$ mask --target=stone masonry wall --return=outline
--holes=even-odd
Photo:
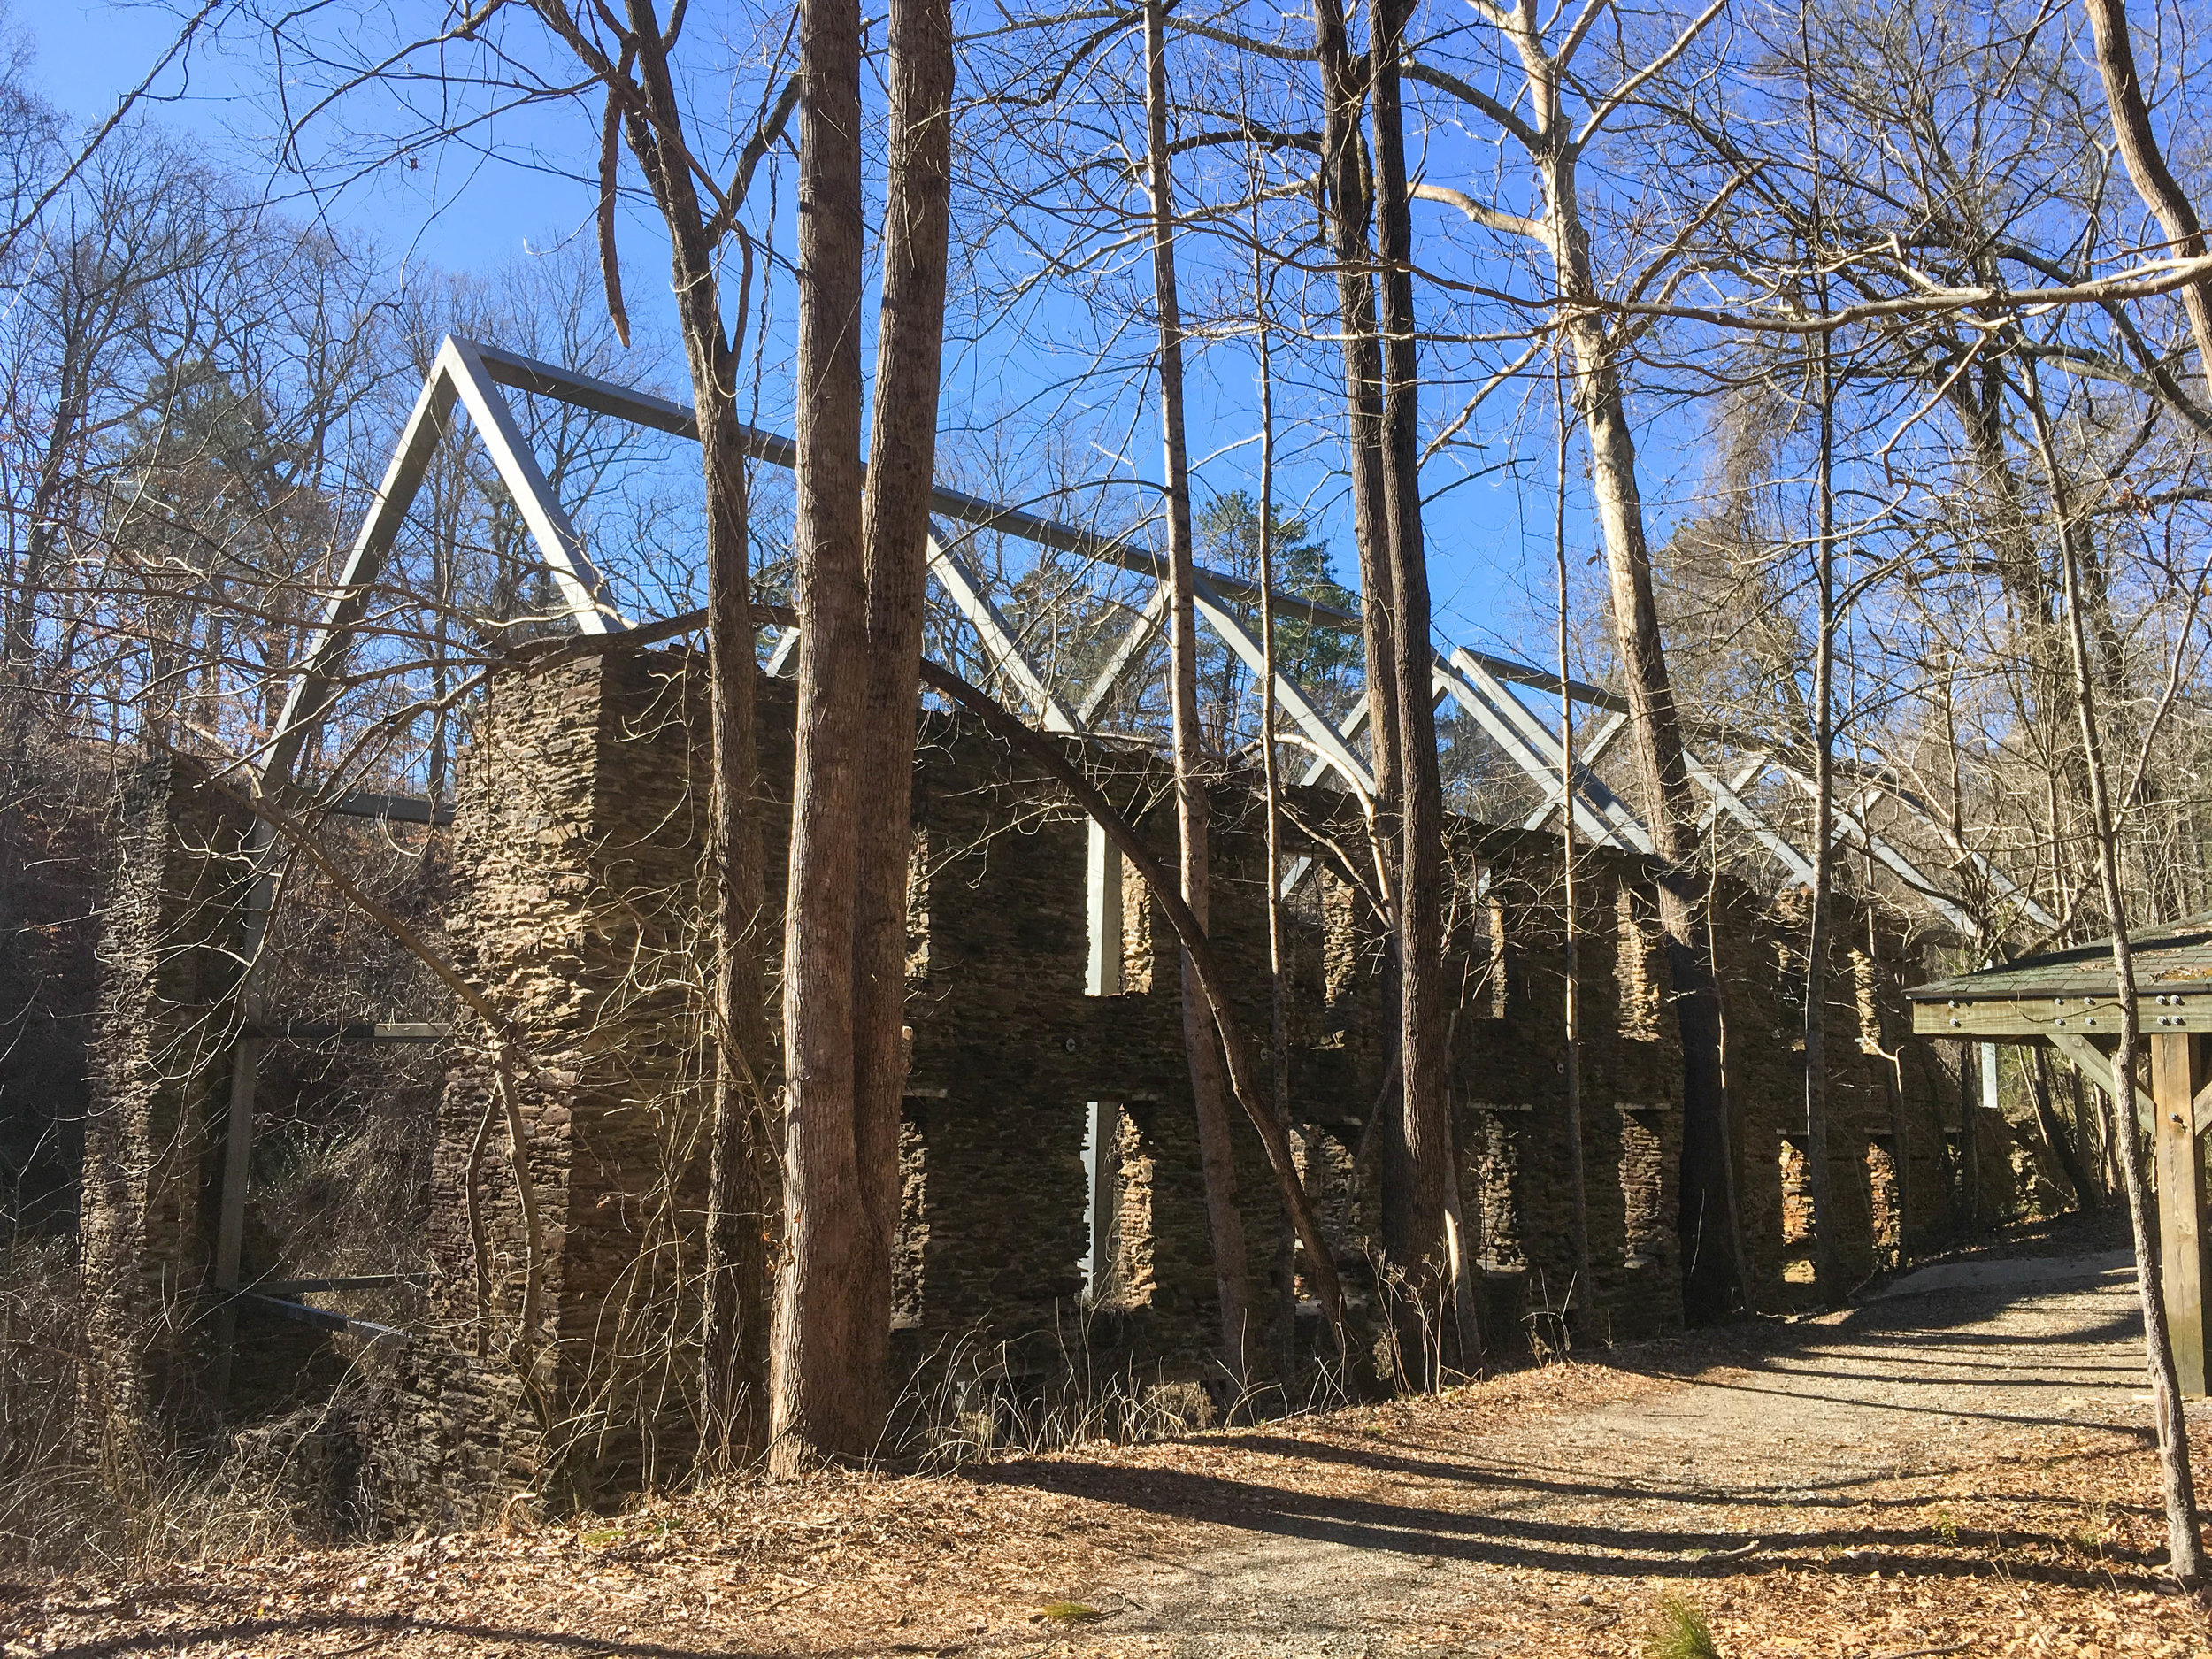
[[[521,1079],[530,1176],[541,1210],[541,1321],[521,1370],[516,1322],[529,1254],[488,1054],[454,1069],[441,1109],[432,1233],[435,1353],[414,1360],[392,1402],[393,1448],[372,1454],[389,1516],[461,1517],[485,1482],[598,1502],[682,1466],[705,1176],[699,1023],[704,708],[697,666],[684,652],[612,652],[495,682],[467,762],[457,809],[452,919],[464,969],[516,1016],[551,1087]],[[1074,1354],[1143,1381],[1206,1381],[1217,1318],[1171,930],[1131,871],[1122,872],[1120,990],[1087,995],[1087,830],[1081,818],[964,718],[925,717],[916,754],[903,1223],[896,1259],[895,1354],[925,1379],[957,1365],[1015,1387],[1052,1373]],[[1681,1067],[1649,869],[1638,858],[1587,850],[1577,858],[1582,1194],[1592,1282],[1577,1284],[1575,1148],[1568,1134],[1562,871],[1555,838],[1455,823],[1449,1072],[1462,1202],[1490,1356],[1501,1363],[1561,1339],[1558,1309],[1578,1305],[1577,1340],[1629,1340],[1679,1325]],[[1397,1018],[1378,922],[1357,874],[1335,862],[1356,824],[1342,796],[1301,791],[1290,851],[1315,861],[1288,908],[1292,1123],[1348,1284],[1372,1307],[1375,1173],[1370,1121],[1384,1095]],[[1860,1260],[1875,1258],[1877,1202],[1893,1235],[1924,1238],[1951,1217],[1942,1077],[1906,1039],[1893,960],[1855,969],[1839,944],[1833,1034],[1839,1168],[1858,1171],[1842,1225]],[[1727,890],[1718,926],[1747,1254],[1761,1306],[1786,1297],[1780,1148],[1803,1082],[1786,994],[1790,915]],[[1214,787],[1212,935],[1239,1013],[1263,1051],[1269,1016],[1263,817],[1247,780]],[[1296,1316],[1295,1259],[1255,1133],[1232,1108],[1257,1363],[1277,1370],[1320,1333]],[[1159,761],[1131,750],[1107,782],[1157,852],[1172,852],[1172,816]],[[790,695],[771,684],[763,695],[764,789],[778,803],[788,786]],[[767,866],[780,871],[787,820],[772,805]]]
[[[438,1432],[455,1448],[495,1446],[490,1463],[586,1502],[681,1470],[690,1454],[683,1389],[692,1375],[706,1166],[697,936],[705,810],[703,688],[683,652],[611,651],[541,672],[511,672],[482,710],[456,811],[457,900],[448,925],[458,966],[516,1023],[530,1057],[514,1074],[540,1229],[535,1264],[504,1120],[499,1070],[485,1033],[463,1029],[470,1056],[451,1067],[439,1108],[430,1235],[433,1338],[457,1354],[491,1363],[485,1376],[449,1363],[417,1367],[394,1410],[452,1425]],[[388,1510],[452,1507],[451,1485],[434,1470],[385,1457],[375,1470]],[[466,1423],[469,1409],[527,1402],[534,1420],[520,1443]],[[524,1344],[520,1317],[531,1271],[538,1274],[541,1317]]]
[[[110,1463],[132,1458],[155,1429],[193,1421],[203,1409],[197,1367],[204,1331],[198,1299],[206,1284],[212,1247],[212,1195],[230,1031],[216,1012],[235,977],[244,812],[205,787],[205,772],[189,758],[163,755],[122,772],[107,826],[115,857],[100,934],[80,1225],[80,1257],[90,1363],[82,1371],[86,1421]]]

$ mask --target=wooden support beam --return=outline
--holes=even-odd
[[[2154,1033],[2150,1037],[2156,1171],[2163,1297],[2182,1393],[2191,1398],[2203,1397],[2207,1392],[2206,1282],[2208,1278],[2205,1159],[2194,1118],[2195,1101],[2206,1084],[2206,1039],[2194,1034]]]
[[[2110,993],[2085,995],[1965,998],[1945,1001],[1916,1001],[1913,1005],[1915,1034],[2029,1041],[2038,1038],[2078,1035],[2099,1041],[2116,1040],[2120,1027],[2120,1003]],[[2174,1031],[2212,1032],[2212,994],[2163,994],[2137,999],[2141,1029],[2146,1037]]]
[[[2121,1099],[2111,1054],[2081,1033],[2056,1033],[2048,1036],[2049,1044],[2070,1063],[2082,1076],[2116,1103]],[[2146,1133],[2152,1125],[2152,1102],[2139,1089],[2132,1089],[2136,1118]],[[2016,1039],[2031,1042],[2033,1039]]]

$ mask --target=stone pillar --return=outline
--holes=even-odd
[[[224,1004],[235,982],[245,812],[207,787],[204,769],[185,756],[162,755],[131,764],[119,777],[106,836],[113,850],[101,918],[98,991],[88,1055],[88,1107],[80,1222],[80,1257],[89,1362],[82,1371],[86,1424],[112,1478],[127,1479],[159,1430],[196,1416],[204,1406],[196,1386],[211,1243],[205,1204],[219,1150],[219,1095],[232,1032]]]
[[[456,1381],[453,1365],[422,1373],[438,1411],[506,1410],[526,1399],[541,1432],[528,1440],[541,1486],[558,1500],[589,1501],[682,1471],[695,1433],[684,1406],[695,1355],[708,1155],[706,1084],[714,1061],[705,1035],[707,717],[703,662],[687,652],[614,649],[541,671],[511,670],[489,688],[455,803],[454,899],[447,926],[457,964],[514,1025],[528,1058],[515,1069],[539,1236],[529,1236],[491,1043],[466,1017],[456,1027],[465,1055],[448,1072],[433,1161],[431,1315],[437,1340],[491,1366],[489,1379]],[[456,1446],[509,1443],[480,1425],[454,1425]],[[540,1318],[526,1333],[519,1317],[534,1275]]]
[[[1080,1264],[1088,1247],[1084,1151],[1098,1032],[1094,986],[1120,969],[1119,854],[1087,841],[1084,822],[1064,808],[1041,810],[1036,782],[1011,771],[1005,752],[963,719],[932,716],[925,723],[913,795],[917,849],[907,996],[913,1041],[906,1102],[909,1133],[900,1364],[951,1353],[966,1335],[969,1357],[1012,1344],[1005,1361],[1018,1371],[1041,1368],[1062,1352],[1055,1325],[1072,1322],[1085,1286]]]

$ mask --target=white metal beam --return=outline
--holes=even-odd
[[[1740,796],[1763,774],[1770,764],[1770,756],[1763,751],[1746,762],[1728,781],[1729,792]],[[1723,809],[1717,795],[1709,795],[1707,804],[1700,818],[1699,829],[1701,835],[1709,833]]]
[[[1617,710],[1606,713],[1587,741],[1577,747],[1578,766],[1587,770],[1594,767],[1626,728],[1626,715]],[[1529,832],[1540,831],[1556,818],[1562,794],[1555,772],[1544,786],[1546,799],[1524,819],[1522,828]]]
[[[1522,770],[1556,802],[1563,755],[1556,735],[1539,719],[1501,682],[1486,658],[1455,647],[1448,665],[1438,662],[1432,672],[1441,684]],[[1647,854],[1653,849],[1648,832],[1632,811],[1585,767],[1577,766],[1572,803],[1576,826],[1594,841]]]
[[[1373,775],[1346,742],[1337,726],[1316,708],[1302,687],[1279,669],[1273,679],[1277,702],[1316,749],[1364,798],[1371,798],[1374,791]],[[1195,580],[1194,595],[1197,611],[1256,676],[1264,672],[1266,658],[1262,646],[1230,609],[1206,576]]]
[[[535,460],[528,442],[473,344],[449,334],[441,346],[434,373],[442,369],[450,378],[501,477],[521,513],[532,538],[560,589],[571,617],[580,632],[595,634],[627,626],[611,603],[605,583],[585,552],[582,541]]]
[[[933,532],[927,540],[928,567],[954,604],[976,630],[991,664],[1018,685],[1048,731],[1072,733],[1083,730],[1082,722],[1053,694],[1041,672],[1028,657],[1011,628],[975,576],[959,559],[943,549]]]
[[[1135,660],[1148,649],[1164,619],[1171,597],[1170,584],[1163,580],[1155,584],[1143,606],[1087,690],[1077,714],[1086,727],[1094,721]]]
[[[1686,770],[1693,781],[1708,793],[1715,808],[1727,812],[1801,882],[1811,886],[1816,880],[1815,863],[1778,831],[1734,788],[1714,774],[1686,748],[1683,752]],[[1763,757],[1756,764],[1762,770],[1766,763]]]

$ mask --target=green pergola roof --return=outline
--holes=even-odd
[[[2066,997],[2110,1000],[2116,991],[2109,939],[2051,952],[1909,989],[1906,995],[1915,1002],[2007,1000]],[[2131,939],[2139,993],[2157,995],[2179,992],[2212,994],[2212,913],[2146,928]]]

